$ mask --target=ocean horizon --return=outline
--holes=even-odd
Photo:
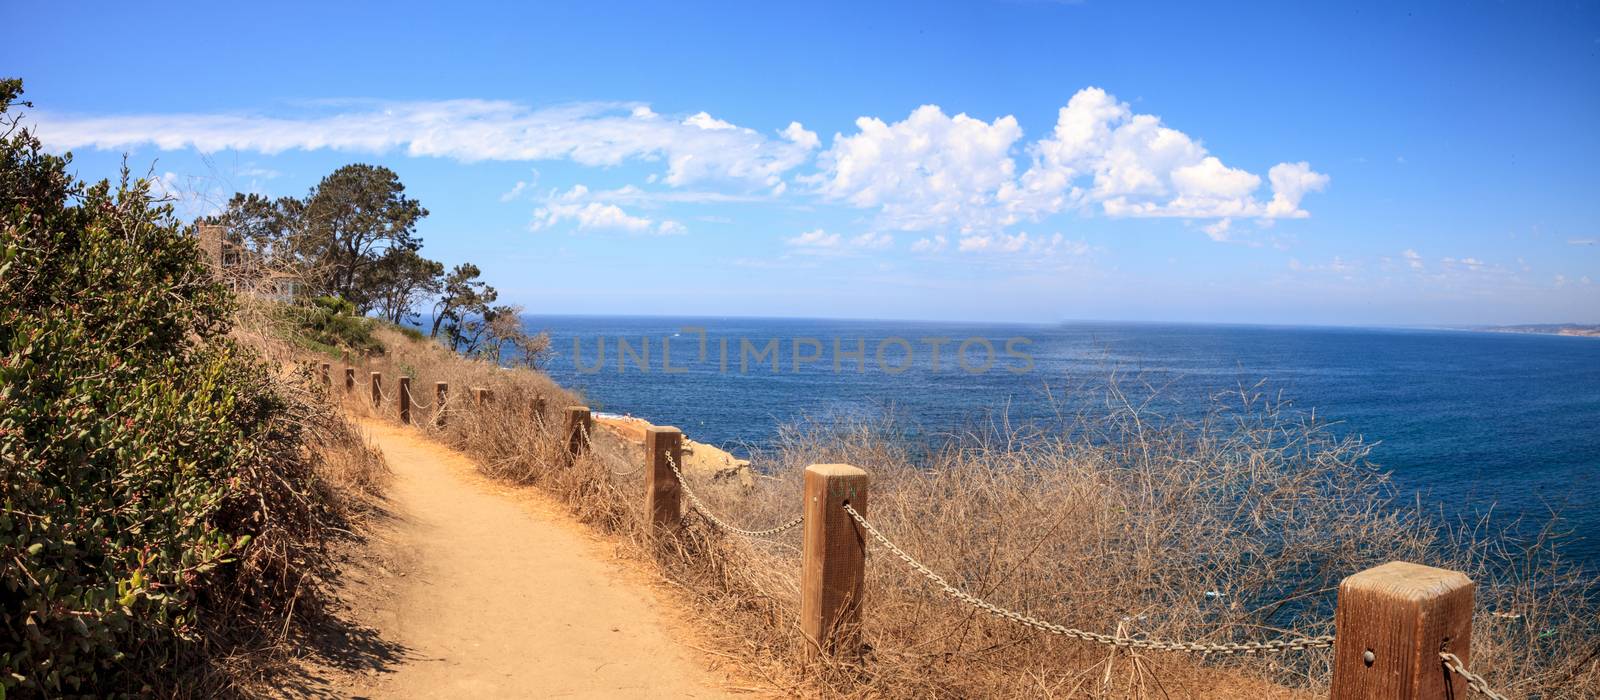
[[[992,323],[790,318],[524,315],[526,329],[550,333],[552,352],[544,367],[554,380],[584,395],[593,408],[679,427],[696,439],[744,455],[772,443],[780,427],[800,421],[891,417],[916,437],[974,429],[995,421],[1048,426],[1064,412],[1094,410],[1108,378],[1151,396],[1150,412],[1174,418],[1198,418],[1219,394],[1246,388],[1284,402],[1287,410],[1326,421],[1335,434],[1363,439],[1376,468],[1391,473],[1400,491],[1450,519],[1488,517],[1497,524],[1542,523],[1558,512],[1571,535],[1563,551],[1589,567],[1600,565],[1600,487],[1588,480],[1600,468],[1600,343],[1592,338],[1450,329],[1137,322]]]

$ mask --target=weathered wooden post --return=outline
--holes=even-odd
[[[355,376],[356,370],[352,367],[346,367],[344,371],[346,392],[349,393],[353,391],[355,384]]]
[[[474,387],[472,390],[474,397],[474,403],[478,406],[482,406],[493,402],[494,395],[492,389],[481,387]]]
[[[682,433],[675,427],[651,427],[646,430],[644,443],[646,464],[645,476],[646,496],[646,509],[657,532],[673,532],[681,525],[680,495],[682,486],[673,470],[673,464],[682,470]]]
[[[320,363],[320,370],[322,383],[326,386],[331,386],[331,379],[330,372],[331,368],[330,363],[326,362]]]
[[[434,414],[436,426],[443,427],[446,423],[445,409],[448,392],[448,382],[439,381],[435,383],[435,412]]]
[[[371,399],[373,408],[379,408],[381,405],[382,394],[381,393],[381,372],[373,371],[370,372],[371,392]]]
[[[869,477],[863,470],[846,464],[814,464],[805,468],[804,479],[801,628],[808,641],[808,656],[831,655],[853,656],[860,652],[859,623],[864,589],[865,533],[844,509],[846,503],[866,518]]]
[[[566,458],[569,465],[589,447],[589,435],[592,428],[592,416],[589,408],[582,406],[570,406],[565,409]]]
[[[534,396],[530,402],[530,415],[535,421],[543,426],[547,403],[544,397],[540,396]]]
[[[1335,649],[1331,694],[1333,700],[1395,699],[1400,700],[1438,700],[1468,697],[1466,682],[1443,667],[1439,654],[1448,651],[1468,663],[1475,583],[1460,572],[1404,562],[1391,562],[1349,576],[1341,582],[1337,599]]]
[[[411,424],[411,397],[410,393],[411,377],[403,376],[398,379],[399,387],[399,414],[402,424]]]

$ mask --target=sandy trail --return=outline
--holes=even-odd
[[[383,453],[395,475],[388,495],[394,520],[375,535],[386,560],[351,574],[344,594],[359,622],[402,650],[393,664],[342,683],[339,693],[373,698],[500,697],[723,698],[717,678],[686,653],[678,637],[685,633],[671,606],[664,608],[643,576],[617,560],[603,543],[583,531],[554,504],[520,490],[511,493],[478,476],[469,459],[404,429],[373,421],[361,422],[368,437]]]

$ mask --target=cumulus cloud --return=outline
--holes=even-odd
[[[619,208],[644,201],[714,202],[742,198],[814,197],[877,212],[876,230],[917,230],[957,237],[998,233],[1021,223],[1068,211],[1132,217],[1177,217],[1208,220],[1207,235],[1225,241],[1237,219],[1306,218],[1305,197],[1328,187],[1329,178],[1304,162],[1280,162],[1263,175],[1226,163],[1197,138],[1169,126],[1155,115],[1141,114],[1100,88],[1080,89],[1059,109],[1054,126],[1031,144],[1015,116],[980,118],[925,104],[897,121],[867,115],[856,119],[852,132],[835,134],[826,148],[817,134],[795,121],[778,130],[754,130],[702,112],[666,116],[636,102],[589,102],[537,108],[511,101],[465,100],[390,102],[348,100],[296,106],[294,112],[145,114],[89,116],[34,112],[36,132],[53,149],[121,149],[149,145],[162,149],[241,150],[271,154],[293,150],[331,150],[446,158],[464,162],[563,160],[594,168],[630,163],[654,164],[645,183],[667,187],[665,193],[630,187],[591,194],[579,208],[592,220],[638,229],[638,219]],[[547,207],[547,216],[582,221],[578,213]],[[505,194],[511,200],[531,193],[532,182]]]
[[[271,154],[293,150],[335,150],[372,153],[401,151],[411,156],[444,157],[466,162],[489,160],[514,161],[569,160],[587,166],[614,166],[630,160],[665,161],[665,183],[676,186],[707,180],[726,180],[778,187],[783,174],[809,161],[819,139],[797,123],[772,136],[724,122],[702,111],[685,119],[671,119],[637,103],[583,103],[535,109],[512,101],[452,100],[417,102],[340,102],[347,111],[286,117],[251,114],[144,114],[109,116],[76,116],[37,111],[33,116],[38,136],[54,149],[121,149],[150,144],[164,150],[191,148],[208,153],[232,148]]]
[[[685,232],[685,226],[675,221],[657,221],[644,217],[629,214],[616,205],[592,200],[588,189],[581,184],[564,193],[550,198],[545,204],[534,211],[530,228],[535,231],[548,229],[569,221],[575,223],[577,230],[608,230],[644,234],[674,235]]]
[[[1412,269],[1421,270],[1424,266],[1422,256],[1413,249],[1407,249],[1401,253],[1407,264]]]
[[[926,105],[916,109],[904,120],[890,124],[871,116],[856,119],[858,134],[836,135],[832,146],[821,155],[822,172],[810,180],[822,196],[865,208],[880,208],[891,225],[906,229],[921,229],[955,223],[969,226],[996,213],[996,193],[1014,177],[1015,165],[1008,152],[1023,133],[1015,118],[1007,116],[988,123],[962,114],[947,116],[938,106]]]
[[[1203,218],[1301,218],[1309,215],[1300,205],[1306,194],[1324,189],[1330,180],[1304,162],[1280,163],[1267,171],[1272,197],[1264,202],[1256,196],[1263,183],[1261,176],[1226,165],[1191,136],[1166,126],[1154,115],[1140,114],[1099,88],[1085,88],[1060,109],[1053,132],[1026,147],[1018,146],[1023,132],[1013,116],[987,122],[961,114],[948,116],[934,104],[917,108],[904,120],[890,124],[871,116],[857,119],[858,133],[836,135],[833,145],[819,156],[820,173],[808,179],[822,196],[865,208],[877,207],[891,224],[908,230],[952,226],[966,232],[997,229],[1025,220],[1065,211],[1097,207],[1107,215]],[[1020,147],[1032,162],[1019,176],[1015,156]],[[1227,224],[1220,225],[1213,237],[1226,232]]]

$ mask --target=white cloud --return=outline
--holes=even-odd
[[[179,183],[176,173],[168,171],[158,175],[153,175],[143,178],[148,185],[148,193],[150,197],[160,200],[176,200],[182,197],[184,193],[183,188]]]
[[[1484,268],[1486,263],[1478,259],[1470,257],[1462,258],[1458,259],[1453,257],[1443,257],[1440,262],[1447,268],[1464,268],[1471,271],[1478,271]]]
[[[243,177],[247,177],[265,179],[274,179],[279,177],[283,174],[276,170],[252,166],[248,166],[237,171],[236,175]]]
[[[791,122],[785,129],[780,132],[788,141],[808,150],[815,149],[820,146],[820,139],[816,133],[807,130],[798,122]]]
[[[776,187],[785,173],[807,162],[817,145],[817,136],[794,123],[773,137],[699,113],[682,120],[667,119],[645,105],[630,103],[584,103],[534,109],[511,101],[468,100],[414,102],[343,101],[334,105],[355,108],[340,113],[285,117],[250,114],[156,114],[105,116],[74,116],[37,111],[33,116],[37,135],[53,149],[123,149],[148,144],[164,150],[191,148],[206,152],[234,149],[273,154],[291,150],[332,150],[379,153],[401,150],[408,155],[450,158],[466,162],[489,160],[519,161],[568,160],[587,166],[613,166],[632,160],[666,162],[665,182],[676,187],[703,180],[727,180]]]
[[[770,201],[774,198],[768,195],[752,194],[735,194],[703,190],[645,190],[633,185],[626,185],[617,189],[590,191],[587,196],[590,200],[627,204],[683,203],[722,203]]]
[[[567,221],[574,221],[578,230],[609,230],[666,235],[682,234],[687,229],[676,221],[655,221],[649,218],[629,214],[616,205],[593,201],[587,188],[579,184],[565,193],[549,198],[544,205],[534,211],[530,228],[535,231],[547,229]]]
[[[1303,161],[1296,163],[1281,163],[1272,167],[1269,171],[1269,178],[1272,184],[1273,197],[1266,210],[1266,216],[1270,217],[1307,218],[1309,213],[1300,208],[1300,202],[1307,193],[1321,191],[1326,187],[1330,180],[1329,176],[1312,171],[1309,163]]]
[[[142,178],[147,184],[149,197],[172,205],[179,218],[188,219],[216,214],[221,212],[229,195],[214,177],[182,176],[170,171],[159,174],[152,173]]]
[[[502,202],[509,202],[521,196],[530,186],[528,182],[524,181],[517,181],[511,190],[502,194],[499,199]]]
[[[1306,264],[1293,257],[1288,262],[1288,268],[1294,271],[1317,272],[1325,272],[1343,276],[1346,279],[1352,279],[1351,275],[1358,270],[1359,266],[1355,263],[1345,260],[1340,256],[1335,255],[1329,262],[1322,264]]]
[[[836,233],[829,233],[822,229],[814,229],[783,240],[786,245],[797,250],[796,252],[808,255],[849,256],[858,255],[866,251],[885,250],[893,246],[893,237],[887,233],[867,232],[848,238]]]
[[[1078,91],[1059,112],[1055,128],[1048,136],[1024,148],[1032,163],[1018,176],[1014,156],[1023,132],[1014,117],[1006,116],[987,122],[960,114],[950,117],[934,104],[917,108],[905,120],[890,124],[873,117],[859,117],[855,135],[836,135],[833,145],[819,156],[820,174],[803,178],[825,197],[865,208],[881,208],[886,223],[905,229],[953,227],[963,232],[993,231],[1023,220],[1096,206],[1111,216],[1166,216],[1196,218],[1302,218],[1309,215],[1300,205],[1306,194],[1324,189],[1330,180],[1304,162],[1275,164],[1268,173],[1272,197],[1264,202],[1254,196],[1263,183],[1260,176],[1225,164],[1189,135],[1164,125],[1157,116],[1133,113],[1131,108],[1097,87]]]
[[[913,243],[911,247],[912,252],[917,253],[934,253],[942,251],[947,247],[948,242],[945,236],[941,235],[937,235],[930,238],[922,238]]]
[[[1204,227],[1203,230],[1212,241],[1224,242],[1229,240],[1229,231],[1231,227],[1231,219],[1227,218],[1222,218]]]
[[[835,248],[841,243],[841,236],[837,234],[830,234],[821,229],[815,229],[790,238],[785,239],[786,244],[794,247],[809,248]]]
[[[1408,266],[1412,269],[1421,270],[1424,266],[1422,256],[1413,249],[1407,249],[1400,254],[1405,260]]]
[[[513,185],[512,189],[502,194],[499,198],[501,202],[507,202],[515,200],[527,194],[532,192],[532,188],[536,187],[542,174],[536,168],[531,170],[532,177],[528,180],[520,180]]]
[[[864,208],[880,208],[888,224],[905,229],[924,229],[954,223],[968,225],[994,212],[996,191],[1013,179],[1015,165],[1008,152],[1023,133],[1014,117],[1004,117],[989,123],[961,114],[947,116],[938,106],[926,105],[913,110],[906,120],[889,124],[871,116],[856,119],[857,134],[835,136],[833,146],[821,154],[822,172],[811,180],[823,196]]]
[[[871,250],[881,250],[889,248],[893,245],[893,240],[892,236],[886,233],[877,233],[867,232],[850,239],[850,244],[852,247]]]
[[[965,236],[957,242],[957,251],[965,253],[999,253],[1010,254],[1025,253],[1033,257],[1045,257],[1061,254],[1079,256],[1087,254],[1090,250],[1088,245],[1082,241],[1068,240],[1061,234],[1057,233],[1049,237],[1031,237],[1026,231],[1015,234],[997,233]]]
[[[1095,87],[1077,91],[1058,112],[1053,129],[1029,144],[1017,119],[1008,115],[986,120],[924,104],[898,122],[865,115],[856,120],[854,133],[836,134],[824,151],[819,136],[795,121],[776,131],[750,129],[701,112],[665,116],[638,102],[591,102],[536,108],[510,101],[464,100],[393,102],[347,100],[297,106],[292,114],[198,113],[85,116],[34,112],[35,131],[52,149],[125,149],[149,144],[161,149],[242,150],[273,154],[291,150],[328,150],[448,158],[466,162],[563,160],[594,168],[631,163],[655,164],[645,181],[674,188],[666,193],[629,188],[592,193],[587,203],[617,204],[650,201],[710,202],[730,198],[791,198],[790,183],[801,184],[805,194],[879,212],[879,229],[934,230],[957,235],[990,234],[1061,212],[1207,219],[1207,235],[1224,240],[1237,219],[1305,218],[1304,197],[1327,187],[1330,179],[1304,162],[1279,162],[1262,175],[1227,164],[1195,138]],[[596,207],[590,218],[628,224],[613,208]],[[527,194],[538,181],[505,194],[508,199]],[[812,162],[817,170],[799,176],[796,171]]]
[[[702,111],[687,118],[682,122],[683,124],[697,127],[704,130],[733,130],[739,128],[728,122],[714,118],[706,112]]]

